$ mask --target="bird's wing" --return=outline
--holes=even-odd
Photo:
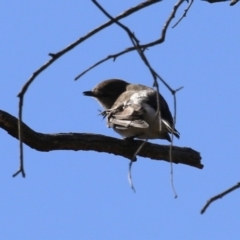
[[[128,105],[122,105],[115,109],[110,109],[105,111],[102,115],[107,116],[107,123],[109,127],[114,127],[120,129],[126,129],[130,127],[143,128],[148,128],[149,126],[142,118],[142,116],[145,112],[141,105],[137,104],[130,104]]]
[[[142,128],[147,128],[150,126],[143,120],[120,120],[115,118],[111,118],[109,123],[110,123],[109,127],[110,126],[114,127],[118,129],[128,129],[129,127]]]

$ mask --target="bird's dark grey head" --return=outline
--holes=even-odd
[[[106,80],[100,83],[95,87],[94,87],[92,91],[86,91],[82,93],[86,96],[90,96],[96,98],[102,106],[106,109],[107,109],[111,108],[114,103],[119,96],[124,92],[129,84],[125,81],[120,79],[109,79],[111,80]]]

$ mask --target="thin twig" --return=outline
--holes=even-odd
[[[205,205],[202,209],[200,213],[203,214],[212,202],[216,201],[216,200],[220,199],[231,192],[239,188],[240,188],[240,182],[238,182],[238,183],[230,188],[219,194],[209,199]]]
[[[18,136],[19,140],[20,154],[20,160],[19,169],[15,174],[14,172],[13,177],[15,177],[20,173],[22,173],[22,177],[26,178],[24,177],[26,176],[25,173],[24,168],[23,153],[23,149],[22,132],[22,124],[20,120],[18,120]],[[22,110],[21,112],[23,104],[23,99],[22,96],[19,100],[19,119],[22,119]]]
[[[231,0],[230,6],[234,6],[239,0]]]
[[[171,183],[172,189],[174,193],[174,197],[177,198],[177,194],[174,186],[173,171],[172,153],[172,151],[174,135],[172,133],[171,139],[170,150],[169,155],[170,153],[170,167]],[[176,120],[177,112],[177,105],[176,96],[176,92],[182,89],[184,87],[181,87],[177,89],[172,92],[174,99],[174,110],[173,125],[173,129],[175,129]]]
[[[173,28],[177,26],[184,17],[186,17],[187,13],[189,10],[194,1],[195,0],[190,0],[188,7],[184,10],[184,12],[182,16],[172,27]]]
[[[175,198],[177,198],[177,194],[174,186],[173,171],[172,153],[172,151],[174,135],[172,134],[171,138],[170,151],[170,167],[171,183],[172,189],[174,193]],[[174,99],[174,110],[173,125],[173,129],[175,129],[176,120],[177,112],[177,107],[176,92],[181,90],[184,87],[179,87],[179,88],[175,90],[172,92]]]
[[[133,184],[131,171],[132,169],[132,164],[135,162],[130,160],[129,164],[128,175],[128,181],[130,186],[134,193],[136,193],[136,191]]]
[[[149,139],[145,139],[138,148],[134,154],[131,160],[130,159],[128,174],[128,180],[131,188],[135,193],[136,191],[133,184],[132,179],[132,175],[131,173],[133,161],[134,163],[137,159],[136,157],[147,142],[148,140]]]
[[[174,136],[174,134],[171,134],[171,139],[169,155],[170,155],[170,180],[172,189],[174,194],[174,198],[176,199],[177,197],[177,193],[175,189],[174,182],[173,168],[172,155],[172,151]],[[175,92],[173,93],[174,101],[174,109],[173,126],[173,130],[175,129],[177,109],[177,105],[176,96]]]
[[[174,194],[174,195],[175,200],[178,196],[177,195],[177,193],[175,189],[174,182],[173,167],[172,156],[172,152],[173,142],[174,136],[172,133],[170,148],[170,152],[169,150],[170,158],[169,156],[170,160],[170,180],[172,189]]]
[[[173,127],[175,128],[176,121],[177,111],[177,106],[176,93],[182,89],[183,89],[183,85],[182,87],[180,87],[172,92],[172,93],[174,97],[174,113],[173,122],[174,126]]]

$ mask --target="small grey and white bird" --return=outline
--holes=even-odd
[[[101,113],[107,120],[107,126],[113,129],[124,138],[128,138],[133,139],[133,138],[146,139],[164,139],[171,141],[169,133],[174,134],[178,139],[180,134],[173,126],[173,119],[167,103],[160,93],[159,95],[158,93],[160,114],[157,111],[158,106],[157,101],[157,92],[152,88],[138,84],[132,84],[120,79],[109,79],[111,80],[106,80],[100,83],[90,91],[83,92],[84,95],[95,97],[105,110]]]

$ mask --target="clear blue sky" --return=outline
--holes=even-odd
[[[177,95],[177,128],[181,134],[180,140],[175,139],[174,145],[190,147],[200,152],[205,166],[202,170],[183,165],[174,165],[174,184],[179,197],[175,200],[170,183],[170,164],[163,162],[140,158],[133,168],[133,178],[137,193],[132,193],[127,181],[128,160],[104,153],[77,151],[59,151],[43,153],[24,146],[26,178],[18,177],[12,179],[12,174],[18,169],[19,157],[18,141],[0,129],[0,166],[1,170],[0,179],[0,239],[24,239],[176,239],[239,239],[240,235],[239,199],[240,191],[236,191],[211,206],[204,215],[200,215],[200,209],[210,197],[226,189],[240,180],[239,171],[240,165],[239,161],[240,115],[239,111],[240,95],[240,68],[239,64],[240,50],[239,12],[240,4],[230,7],[228,3],[209,4],[198,0],[193,5],[186,18],[174,29],[169,29],[165,43],[150,49],[146,52],[149,60],[158,73],[174,88],[185,86]],[[56,62],[37,78],[30,87],[25,97],[23,117],[24,122],[36,131],[44,133],[77,132],[98,133],[119,138],[105,123],[98,114],[100,107],[95,100],[83,96],[82,92],[91,89],[102,80],[116,77],[135,83],[140,83],[152,86],[152,77],[136,53],[129,54],[103,64],[87,74],[78,81],[74,81],[74,77],[101,58],[130,46],[130,41],[124,32],[116,26],[112,25],[79,46]],[[0,64],[1,73],[0,90],[0,108],[17,117],[18,107],[17,95],[23,85],[33,72],[49,59],[48,54],[59,51],[94,28],[108,20],[90,1],[9,1],[3,0],[0,4],[1,25]],[[175,2],[165,0],[123,20],[143,43],[157,38]],[[112,15],[117,15],[140,1],[109,1],[100,1]],[[160,85],[162,93],[173,111],[173,98],[164,86]],[[174,22],[180,17],[186,5],[178,13]],[[160,144],[167,144],[166,141],[156,140]]]

